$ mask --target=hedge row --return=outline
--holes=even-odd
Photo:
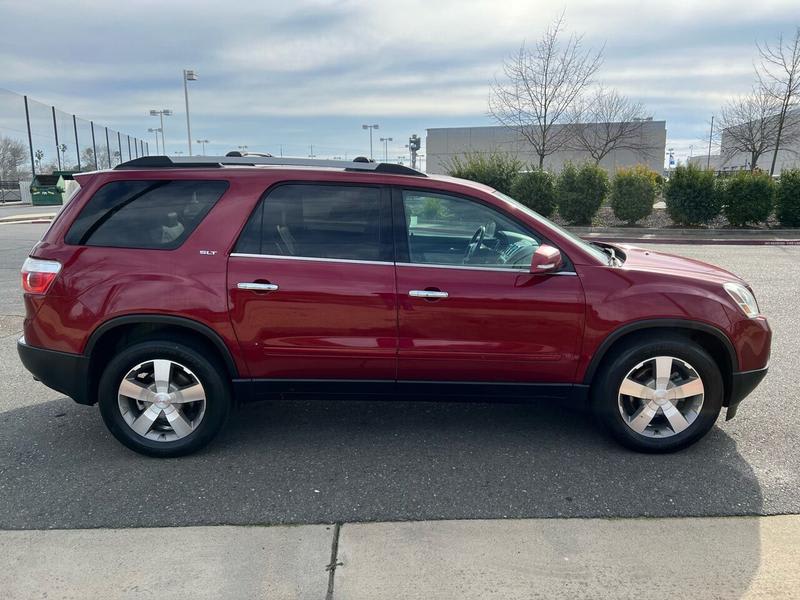
[[[667,182],[657,173],[641,165],[618,171],[611,182],[603,169],[589,164],[578,166],[568,164],[558,176],[542,170],[523,171],[524,165],[519,161],[501,154],[487,155],[470,155],[454,160],[449,169],[451,175],[484,183],[513,197],[544,216],[550,216],[557,208],[562,218],[572,225],[591,225],[593,218],[607,197],[617,218],[632,225],[650,215],[657,197],[663,194],[668,214],[675,224],[693,226],[707,224],[722,213],[732,226],[741,226],[762,223],[774,212],[783,226],[800,228],[800,170],[784,171],[777,183],[767,174],[743,172],[729,178],[716,178],[712,172],[690,166],[676,168]]]

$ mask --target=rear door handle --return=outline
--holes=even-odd
[[[241,282],[237,284],[237,288],[242,290],[265,291],[277,291],[280,287],[276,284],[268,283],[246,282]]]
[[[432,299],[439,299],[448,298],[449,294],[445,291],[433,290],[412,290],[408,292],[409,297]]]

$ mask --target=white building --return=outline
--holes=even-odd
[[[529,165],[538,165],[538,157],[528,142],[520,138],[516,132],[503,126],[486,126],[479,127],[427,128],[426,151],[427,173],[444,174],[454,157],[461,157],[468,153],[490,153],[497,152],[510,154]],[[666,122],[649,120],[642,122],[640,145],[649,148],[646,152],[641,151],[637,152],[626,149],[610,152],[599,165],[611,174],[619,168],[643,164],[660,173],[663,169],[666,143]],[[546,157],[543,167],[552,171],[560,171],[565,163],[572,162],[577,164],[593,160],[587,152],[564,150]]]

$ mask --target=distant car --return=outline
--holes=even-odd
[[[141,453],[165,457],[189,453],[207,444],[219,431],[234,403],[269,397],[389,395],[404,398],[524,400],[543,397],[572,404],[589,399],[597,419],[624,445],[645,452],[670,452],[690,445],[710,430],[723,406],[731,419],[741,401],[766,375],[772,334],[749,286],[732,273],[700,262],[625,245],[589,244],[506,196],[479,183],[425,174],[394,164],[243,157],[138,158],[110,170],[76,175],[81,187],[25,261],[22,272],[26,317],[18,349],[24,365],[43,383],[83,404],[98,404],[105,423],[120,442]]]

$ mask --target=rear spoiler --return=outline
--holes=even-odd
[[[71,176],[77,181],[82,188],[87,186],[94,178],[103,171],[93,171],[89,172],[76,173]]]

